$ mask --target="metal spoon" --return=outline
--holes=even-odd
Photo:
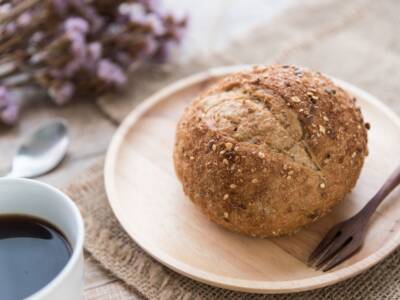
[[[12,170],[4,177],[21,177],[30,178],[37,177],[46,173],[53,169],[61,162],[65,155],[69,144],[69,140],[67,127],[65,121],[59,119],[43,125],[42,125],[31,134],[25,137],[15,155],[12,164]]]

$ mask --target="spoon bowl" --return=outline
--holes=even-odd
[[[65,155],[69,144],[68,129],[65,121],[61,119],[57,119],[41,126],[23,140],[18,149],[12,163],[12,170],[5,177],[18,177],[31,178],[40,176],[52,170],[61,162]]]

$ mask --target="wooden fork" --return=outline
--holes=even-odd
[[[369,220],[380,204],[393,189],[400,184],[400,166],[399,166],[377,193],[364,207],[364,208],[351,218],[337,224],[331,228],[319,244],[311,254],[308,261],[309,265],[314,267],[323,271],[328,271],[356,253],[362,246],[366,233],[367,225]]]

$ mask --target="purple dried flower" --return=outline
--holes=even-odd
[[[6,96],[8,91],[6,87],[2,85],[0,85],[0,104],[2,100],[5,96]]]
[[[75,91],[75,89],[74,85],[70,82],[65,82],[55,87],[50,88],[49,93],[54,102],[58,104],[58,105],[62,105],[68,102],[72,97]]]
[[[96,61],[100,59],[102,54],[102,46],[100,42],[93,42],[89,44],[88,49],[89,56],[91,59],[96,60]]]
[[[156,36],[160,36],[166,33],[166,29],[160,17],[154,14],[148,14],[146,18],[146,23],[151,27],[153,31]]]
[[[86,57],[84,61],[83,62],[83,67],[92,74],[95,74],[96,72],[98,62],[101,58],[102,54],[102,47],[101,43],[97,42],[93,42],[88,45],[86,49]]]
[[[10,12],[12,7],[10,3],[7,3],[0,5],[0,14],[5,14],[9,12]]]
[[[42,31],[38,31],[34,33],[30,39],[30,43],[31,43],[35,45],[40,43],[44,40],[45,36],[45,35]]]
[[[101,79],[105,81],[107,83],[114,84],[118,86],[124,85],[125,84],[127,80],[126,76],[123,71],[122,68],[117,65],[109,60],[105,59],[102,59],[99,63],[97,71],[97,76]]]
[[[17,22],[18,25],[21,26],[25,26],[29,25],[30,21],[31,23],[32,17],[31,13],[27,12],[24,13],[18,17]]]
[[[0,118],[3,123],[7,125],[13,125],[17,122],[20,110],[19,106],[15,104],[12,104],[8,106],[0,112]]]
[[[89,29],[89,25],[87,21],[81,18],[73,17],[66,20],[65,25],[66,34],[70,41],[71,45],[72,58],[65,67],[65,73],[67,77],[71,77],[84,66],[87,58],[87,52],[88,52],[85,35]]]
[[[17,29],[17,26],[15,22],[11,22],[5,25],[5,30],[6,34],[7,34],[11,35],[15,33]]]
[[[128,16],[130,21],[133,22],[137,23],[142,24],[146,23],[147,19],[147,16],[146,11],[144,6],[138,3],[123,3],[119,5],[118,10],[120,14],[124,16]]]
[[[164,62],[172,49],[181,38],[186,24],[186,19],[167,14],[163,11],[159,0],[120,0],[116,1],[58,0],[34,1],[30,5],[28,0],[14,0],[0,6],[0,13],[9,14],[15,6],[27,1],[29,7],[12,18],[10,22],[0,26],[0,34],[6,38],[18,32],[20,38],[4,44],[4,49],[0,54],[6,57],[12,53],[17,53],[16,58],[12,58],[17,65],[24,66],[22,73],[12,75],[23,75],[30,80],[46,89],[57,104],[64,104],[76,94],[103,93],[106,89],[124,85],[127,81],[126,73],[150,59]],[[15,99],[17,94],[11,94],[0,83],[0,122],[12,123],[17,117],[20,107],[19,99]]]
[[[0,86],[0,121],[7,125],[13,125],[17,121],[19,113],[20,108],[19,105],[16,100],[5,86]]]
[[[65,22],[65,29],[67,33],[74,32],[82,34],[86,34],[87,33],[89,29],[89,25],[87,21],[85,19],[78,17],[69,17]]]
[[[83,34],[79,32],[75,31],[71,31],[66,33],[71,43],[71,49],[74,56],[83,60],[86,52],[86,40]]]
[[[14,101],[14,100],[11,93],[10,92],[5,86],[1,85],[0,88],[0,110],[4,109],[11,105]]]
[[[28,26],[29,24],[32,20],[32,14],[30,12],[26,12],[24,13],[18,17],[17,22],[18,26]]]

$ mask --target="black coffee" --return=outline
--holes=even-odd
[[[71,255],[71,247],[62,233],[52,225],[43,220],[28,216],[20,215],[0,215],[0,299],[5,300],[21,300],[31,295],[43,287],[58,275],[68,261]]]

